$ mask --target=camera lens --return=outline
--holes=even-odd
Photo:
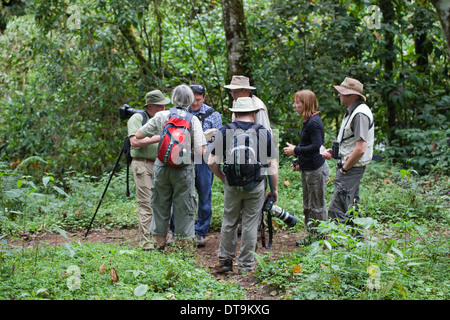
[[[296,224],[298,220],[298,218],[294,215],[286,211],[278,206],[274,205],[273,204],[271,211],[272,214],[276,217],[280,219],[286,223],[289,227],[294,227]]]

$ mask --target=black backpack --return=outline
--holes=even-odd
[[[130,141],[129,136],[127,136],[124,141],[123,148],[123,152],[125,155],[126,162],[127,166],[127,172],[126,179],[127,185],[126,194],[128,198],[130,196],[129,185],[129,167],[132,161],[131,152],[131,145]],[[143,119],[142,121],[142,125],[144,125],[147,123],[148,115],[146,111],[143,111],[139,113],[142,114]]]
[[[233,135],[231,136],[226,134],[226,145],[228,149],[225,151],[224,158],[224,163],[223,170],[227,178],[227,181],[230,186],[239,186],[246,190],[250,190],[256,187],[264,178],[261,172],[262,165],[259,161],[258,156],[258,148],[259,140],[258,129],[262,127],[260,124],[254,124],[247,130],[240,129],[235,123],[231,123],[224,126],[228,129],[233,129]]]

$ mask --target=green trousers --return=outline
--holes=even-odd
[[[242,212],[240,253],[237,262],[239,271],[246,272],[253,270],[255,266],[254,256],[252,252],[256,252],[257,235],[260,219],[265,198],[264,182],[261,182],[258,186],[251,190],[244,190],[241,188],[229,185],[225,182],[224,197],[224,211],[221,230],[221,241],[219,246],[218,257],[220,262],[228,260],[235,261],[238,241],[237,234],[240,214]]]
[[[153,210],[153,217],[150,229],[151,233],[157,236],[164,237],[167,235],[169,229],[170,217],[173,210],[175,228],[174,233],[177,238],[195,238],[195,232],[194,228],[195,220],[195,214],[197,205],[195,187],[195,173],[193,164],[177,168],[164,165],[157,159],[155,162],[153,180],[151,203]]]

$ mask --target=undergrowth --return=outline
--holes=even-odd
[[[69,171],[62,182],[45,173],[36,176],[25,174],[25,166],[43,159],[33,158],[15,170],[5,163],[0,163],[0,299],[121,299],[244,299],[243,290],[239,285],[216,281],[205,269],[199,268],[195,256],[175,251],[171,253],[145,252],[132,247],[70,242],[61,247],[41,244],[31,249],[21,245],[13,246],[11,240],[20,244],[26,236],[48,232],[65,234],[65,230],[86,230],[98,207],[91,230],[102,228],[132,228],[138,226],[133,179],[130,179],[130,197],[126,197],[126,173],[122,170],[115,174],[104,198],[100,199],[110,175],[106,174],[99,178]],[[277,260],[270,259],[270,254],[256,256],[258,262],[255,277],[259,283],[269,285],[286,299],[430,299],[449,299],[449,290],[449,193],[450,188],[448,176],[438,171],[423,176],[409,168],[398,168],[386,161],[372,163],[367,169],[360,187],[361,209],[354,212],[356,220],[365,230],[365,240],[352,237],[347,227],[326,222],[319,225],[326,238],[306,247],[297,247]],[[281,164],[280,169],[278,205],[299,218],[297,225],[289,230],[294,238],[304,233],[300,173],[293,173],[288,164]],[[223,207],[223,185],[215,178],[212,193],[213,216],[210,231],[219,231]],[[334,161],[329,161],[331,169],[326,195],[329,202],[334,188]],[[274,217],[273,225],[276,238],[278,231],[288,229],[285,223]],[[112,269],[117,273],[118,280],[113,282]],[[102,265],[105,272],[99,273]]]

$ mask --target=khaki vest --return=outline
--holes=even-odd
[[[361,104],[355,108],[352,113],[344,118],[341,125],[337,140],[339,144],[340,151],[342,164],[344,164],[354,150],[356,146],[356,141],[353,130],[351,128],[351,124],[356,114],[361,113],[367,115],[370,121],[366,150],[364,154],[360,160],[355,165],[355,167],[362,167],[368,164],[372,159],[373,154],[374,136],[374,121],[372,113],[368,106],[364,104]]]

